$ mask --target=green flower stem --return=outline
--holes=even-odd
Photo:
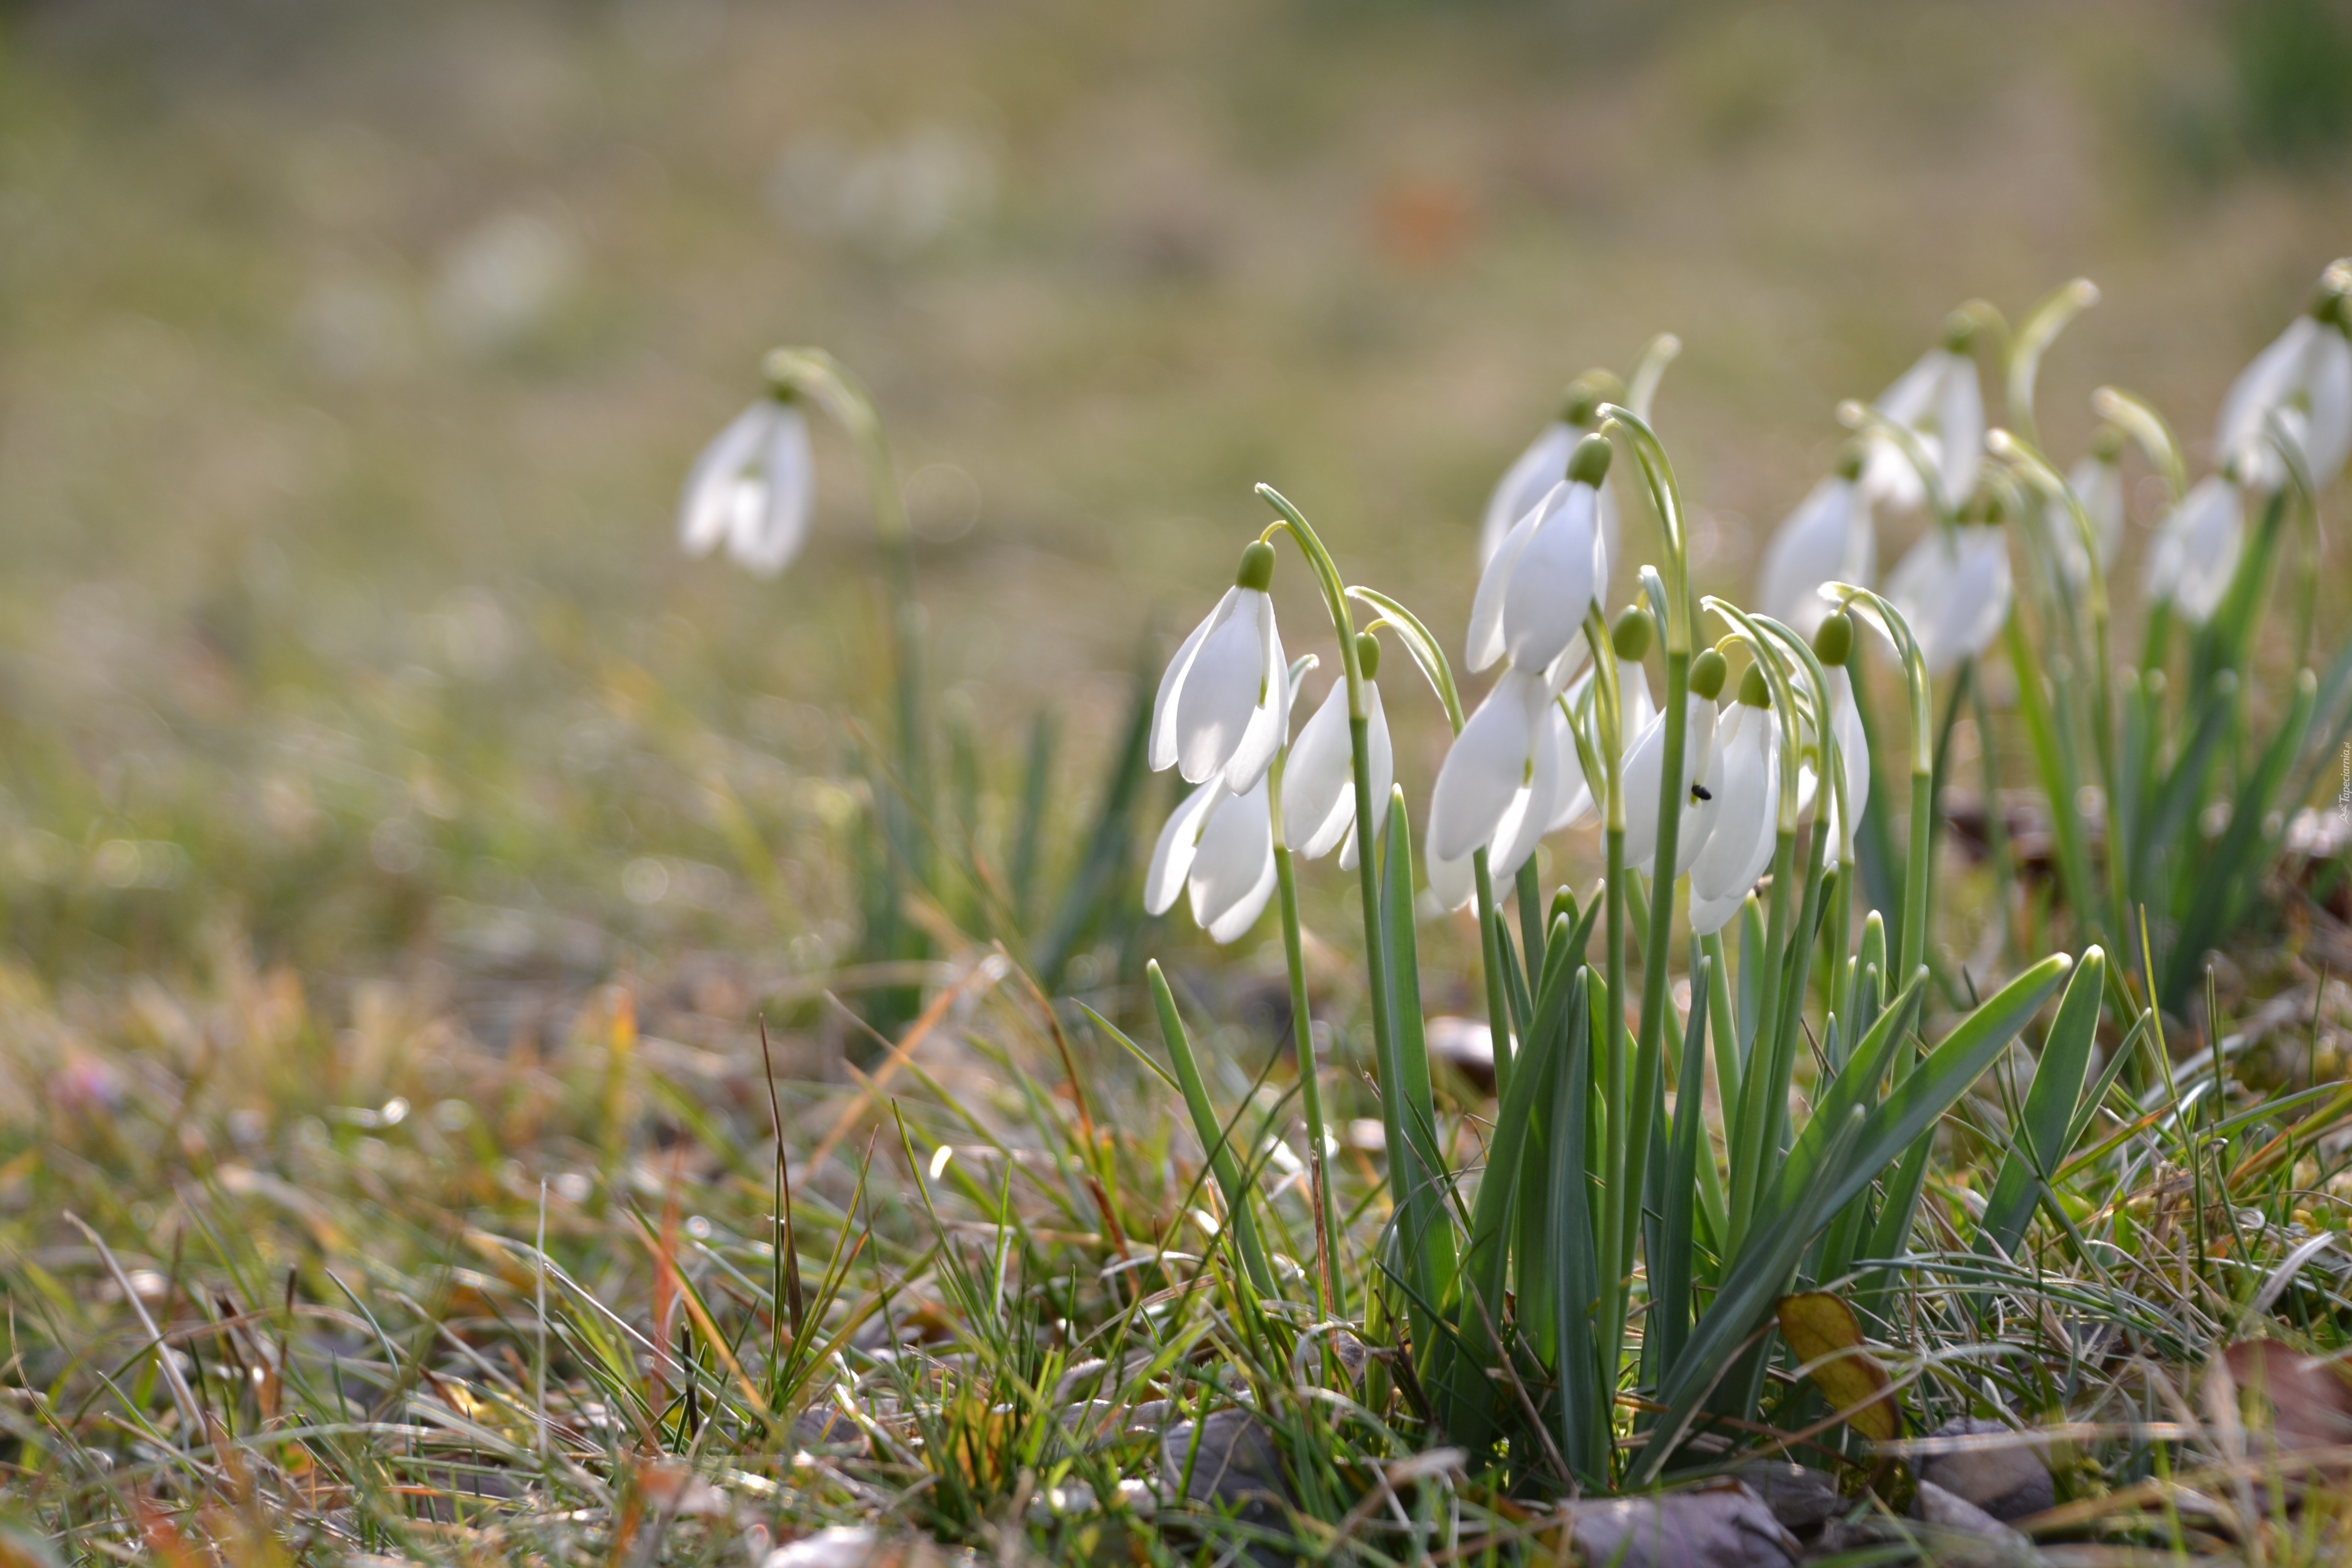
[[[1286,531],[1315,572],[1339,644],[1349,701],[1351,770],[1357,805],[1353,823],[1365,934],[1365,957],[1372,1009],[1376,1056],[1384,1076],[1381,1089],[1391,1173],[1391,1198],[1406,1220],[1406,1245],[1416,1284],[1433,1306],[1437,1270],[1429,1254],[1431,1226],[1422,1222],[1433,1207],[1424,1187],[1439,1179],[1434,1168],[1423,1172],[1420,1150],[1430,1142],[1407,1123],[1404,1107],[1428,1100],[1403,1081],[1380,887],[1379,862],[1371,825],[1374,813],[1364,683],[1347,589],[1332,556],[1299,510],[1270,485],[1259,484],[1255,492],[1278,512],[1279,520],[1265,531]]]
[[[1497,1096],[1505,1093],[1515,1064],[1511,1043],[1511,1022],[1502,965],[1508,958],[1501,939],[1487,848],[1482,847],[1474,853],[1473,865],[1486,996],[1496,1061]],[[1422,621],[1399,601],[1368,587],[1349,586],[1345,595],[1371,606],[1381,617],[1369,629],[1375,630],[1384,622],[1394,630],[1439,699],[1454,735],[1459,736],[1466,719],[1450,665],[1438,643]],[[1540,958],[1529,957],[1531,975]]]
[[[1293,1014],[1293,1033],[1308,1148],[1308,1166],[1317,1259],[1315,1284],[1318,1315],[1328,1320],[1345,1309],[1332,1258],[1340,1233],[1339,1216],[1326,1166],[1327,1134],[1321,1102],[1292,855],[1286,846],[1281,811],[1282,776],[1288,757],[1286,745],[1273,763],[1268,794],[1280,914]]]
[[[1678,486],[1670,459],[1648,422],[1631,408],[1605,403],[1597,410],[1604,429],[1622,431],[1641,468],[1661,525],[1664,547],[1664,601],[1660,613],[1666,668],[1660,805],[1654,863],[1659,873],[1650,907],[1632,1100],[1622,1099],[1622,1049],[1612,1049],[1610,1235],[1604,1237],[1612,1251],[1609,1337],[1603,1341],[1604,1370],[1612,1375],[1620,1363],[1630,1289],[1630,1258],[1648,1167],[1648,1147],[1662,1082],[1676,859],[1683,804],[1688,692],[1694,634],[1685,520]],[[1612,920],[1622,921],[1622,852],[1621,800],[1612,808]],[[1612,977],[1612,1045],[1622,1030],[1622,991]],[[1622,968],[1622,935],[1612,935],[1611,961]],[[1625,1122],[1622,1139],[1617,1131],[1619,1112]]]
[[[778,395],[808,397],[818,404],[845,430],[858,456],[884,559],[893,648],[899,791],[879,790],[877,808],[887,853],[888,896],[877,911],[883,930],[870,935],[890,957],[920,957],[929,947],[919,929],[902,921],[900,911],[915,887],[936,883],[931,851],[918,822],[932,806],[923,710],[923,614],[917,597],[913,542],[901,488],[877,408],[866,387],[848,368],[822,348],[778,348],[766,355],[763,376]],[[920,998],[904,990],[885,992],[876,999],[887,1017],[911,1018]]]

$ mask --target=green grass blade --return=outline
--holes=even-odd
[[[1220,1123],[1198,1068],[1176,1001],[1156,960],[1146,969],[1157,1013],[1186,1105],[1225,1198],[1236,1247],[1253,1286],[1263,1295],[1274,1294],[1274,1276],[1258,1238],[1250,1192],[1244,1183],[1227,1127]]]
[[[2099,1020],[2105,980],[2105,954],[2096,946],[2087,951],[2070,980],[2056,1018],[2043,1044],[2041,1057],[1980,1224],[1980,1236],[2003,1255],[2013,1254],[2032,1216],[2039,1187],[2053,1177],[2067,1153],[2066,1142],[2088,1073]]]

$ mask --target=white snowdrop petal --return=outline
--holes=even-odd
[[[1866,578],[1867,569],[1856,572],[1862,540],[1868,538],[1867,510],[1856,505],[1857,487],[1853,483],[1833,476],[1818,483],[1785,521],[1768,547],[1759,582],[1758,601],[1759,609],[1809,637],[1833,607],[1817,593],[1822,583]]]
[[[1515,668],[1506,672],[1455,739],[1439,773],[1430,807],[1429,854],[1435,859],[1462,860],[1490,841],[1504,814],[1526,783],[1530,757],[1528,692],[1540,690],[1539,678]]]
[[[1506,471],[1490,496],[1483,517],[1478,557],[1482,566],[1491,559],[1515,523],[1540,502],[1552,486],[1563,478],[1578,436],[1565,422],[1555,422],[1542,430]]]
[[[1182,685],[1202,641],[1225,612],[1237,589],[1230,591],[1188,636],[1168,665],[1156,696],[1148,753],[1149,765],[1156,772],[1175,765],[1178,759],[1178,705]]]
[[[1244,932],[1262,910],[1276,880],[1269,803],[1264,778],[1246,794],[1223,795],[1206,818],[1188,881],[1191,909],[1197,923],[1218,943],[1229,942]]]
[[[1265,668],[1263,636],[1253,602],[1265,596],[1251,590],[1235,588],[1195,652],[1176,696],[1176,751],[1179,773],[1189,782],[1201,783],[1230,763],[1261,703],[1268,673]]]
[[[1623,784],[1626,816],[1625,858],[1627,866],[1648,872],[1655,852],[1659,826],[1658,809],[1664,766],[1664,715],[1660,712],[1645,725],[1623,766]],[[1713,703],[1695,696],[1687,699],[1683,775],[1676,797],[1685,802],[1684,821],[1689,818],[1690,783],[1703,776],[1708,764],[1716,712]],[[1677,874],[1687,866],[1682,848],[1683,834],[1678,826],[1676,867]]]
[[[1223,769],[1227,788],[1237,794],[1246,791],[1264,776],[1287,737],[1290,698],[1288,667],[1278,634],[1272,600],[1264,594],[1245,590],[1255,603],[1248,607],[1257,620],[1259,668],[1265,673],[1254,695],[1255,704],[1240,739]]]
[[[1571,778],[1562,771],[1562,748],[1566,741],[1566,721],[1556,702],[1546,700],[1531,724],[1534,731],[1528,786],[1516,797],[1497,826],[1490,857],[1490,874],[1496,884],[1510,880],[1531,857],[1568,795],[1581,780],[1580,770]]]
[[[1462,909],[1475,896],[1475,874],[1474,858],[1465,856],[1454,860],[1445,860],[1432,854],[1425,857],[1429,898],[1439,910],[1449,912]]]
[[[763,505],[747,517],[740,517],[730,547],[738,563],[761,576],[775,576],[797,554],[805,538],[814,501],[814,461],[806,416],[797,407],[787,405],[778,409],[761,455],[767,489]]]
[[[2005,534],[1999,527],[1969,526],[1952,530],[1934,529],[1915,546],[1889,577],[1885,595],[1909,624],[1931,675],[1946,675],[1965,658],[1980,655],[2007,621],[2012,586]]]
[[[1947,504],[1958,510],[1974,491],[1981,458],[1985,424],[1981,391],[1974,360],[1967,355],[1947,353],[1943,374],[1937,385],[1937,404],[1939,476]]]
[[[1740,892],[1716,899],[1693,898],[1689,907],[1689,918],[1693,931],[1701,936],[1712,935],[1720,931],[1738,911],[1746,900],[1747,890],[1743,889]]]
[[[1502,657],[1505,649],[1504,606],[1516,565],[1544,510],[1540,502],[1519,519],[1486,563],[1475,596],[1465,646],[1465,664],[1471,672],[1484,671]]]
[[[1189,878],[1205,816],[1223,795],[1221,781],[1212,780],[1191,792],[1172,812],[1156,841],[1144,883],[1144,906],[1148,914],[1158,916],[1172,907]]]
[[[735,417],[704,448],[691,467],[682,489],[678,515],[680,545],[690,557],[707,554],[728,536],[738,481],[759,450],[769,416],[777,406],[770,400],[761,398]]]
[[[1512,568],[1501,619],[1506,648],[1514,667],[1538,670],[1554,662],[1578,634],[1595,593],[1595,492],[1591,486],[1563,482],[1547,496],[1535,526]]]
[[[1387,815],[1391,804],[1394,783],[1393,750],[1380,689],[1376,683],[1368,683],[1365,691],[1367,713],[1368,766],[1371,789],[1372,806],[1371,831],[1375,837],[1384,830]]]
[[[2302,366],[2325,325],[2306,315],[2297,317],[2278,338],[2258,353],[2232,384],[2224,397],[2217,421],[2215,441],[2217,462],[2235,464],[2247,482],[2263,484],[2276,458],[2268,450],[2266,426],[2270,411],[2288,402],[2301,378]]]
[[[1284,765],[1282,812],[1286,847],[1311,861],[1335,847],[1352,823],[1354,800],[1345,679],[1334,680],[1328,693],[1293,742]]]

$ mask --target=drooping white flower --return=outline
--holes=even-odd
[[[1947,505],[1958,510],[1973,491],[1981,457],[1985,425],[1981,393],[1975,363],[1967,352],[1966,328],[1955,328],[1943,345],[1927,353],[1883,394],[1875,406],[1885,419],[1913,431],[1937,474]],[[1862,483],[1873,501],[1898,512],[1916,507],[1926,500],[1926,488],[1908,457],[1888,437],[1874,436]]]
[[[1175,765],[1186,782],[1201,783],[1221,773],[1229,790],[1244,793],[1263,776],[1286,735],[1290,695],[1288,673],[1267,587],[1272,577],[1273,550],[1262,542],[1248,547],[1235,584],[1187,638],[1164,673],[1156,700],[1148,759],[1154,771]]]
[[[1465,652],[1469,669],[1482,671],[1507,654],[1514,667],[1533,672],[1551,665],[1569,647],[1590,607],[1596,606],[1607,573],[1606,551],[1598,526],[1598,486],[1605,481],[1610,451],[1605,438],[1588,437],[1580,442],[1570,461],[1570,476],[1553,484],[1541,500],[1515,523],[1486,563],[1475,599]]]
[[[1515,797],[1496,825],[1490,851],[1490,873],[1497,882],[1512,879],[1533,854],[1541,838],[1554,827],[1585,781],[1562,704],[1556,699],[1545,702],[1536,724],[1527,785]]]
[[[2242,549],[2244,531],[2240,488],[2217,474],[2199,482],[2160,521],[2147,563],[2146,594],[2151,604],[2169,599],[2186,619],[2200,626],[2210,618],[2228,588]]]
[[[1335,679],[1328,694],[1291,744],[1285,764],[1281,798],[1285,847],[1307,859],[1317,859],[1343,844],[1351,851],[1356,806],[1346,681]],[[1393,753],[1379,687],[1370,677],[1364,681],[1370,780],[1373,805],[1370,828],[1375,839],[1384,826],[1393,777]],[[1352,869],[1351,854],[1342,863]]]
[[[1759,608],[1808,637],[1833,607],[1816,592],[1822,584],[1836,581],[1869,586],[1875,569],[1875,543],[1868,494],[1855,478],[1859,463],[1851,471],[1822,479],[1789,516],[1768,546],[1759,577]]]
[[[1939,676],[1983,652],[2004,626],[2011,602],[2012,580],[2004,529],[1995,525],[1973,524],[1948,529],[1935,526],[1899,563],[1886,582],[1885,595],[1901,612],[1917,641],[1930,674]]]
[[[1739,697],[1717,721],[1712,753],[1703,781],[1707,796],[1694,806],[1690,837],[1701,846],[1690,867],[1690,921],[1701,936],[1721,930],[1771,861],[1777,841],[1780,733],[1761,674],[1751,667],[1754,681],[1743,681]]]
[[[2126,499],[2120,466],[2120,444],[2103,441],[2101,447],[2080,460],[2069,473],[2067,482],[2091,526],[2102,575],[2111,573],[2120,548],[2126,517]],[[2089,585],[2090,562],[2074,519],[2062,509],[2053,509],[2050,523],[2056,556],[2072,586],[2079,592]]]
[[[1535,744],[1543,710],[1551,698],[1540,675],[1515,666],[1507,670],[1456,735],[1440,771],[1431,803],[1426,852],[1433,862],[1465,860],[1493,839],[1507,813],[1533,782]]]
[[[1598,407],[1602,402],[1623,397],[1623,390],[1612,376],[1597,372],[1580,377],[1570,387],[1559,418],[1544,427],[1507,470],[1489,497],[1482,521],[1478,559],[1483,570],[1515,524],[1536,508],[1564,476],[1579,438],[1594,431]],[[1597,510],[1606,559],[1614,561],[1619,535],[1618,510],[1609,486],[1600,485]],[[1607,597],[1606,570],[1599,589],[1604,603]]]
[[[1475,861],[1468,855],[1450,861],[1424,855],[1428,882],[1427,897],[1431,905],[1439,912],[1450,912],[1462,909],[1475,896]]]
[[[1215,943],[1226,944],[1246,932],[1263,911],[1276,884],[1267,786],[1263,773],[1248,792],[1236,795],[1213,777],[1186,797],[1161,829],[1145,879],[1146,911],[1158,916],[1171,908],[1180,890],[1188,892],[1193,919]]]
[[[1872,777],[1867,739],[1847,668],[1843,662],[1832,664],[1824,658],[1826,681],[1831,694],[1830,731],[1838,751],[1844,785],[1843,814],[1833,795],[1827,863],[1833,867],[1841,859],[1841,847],[1849,835],[1846,824],[1859,824],[1868,801]]]
[[[1621,717],[1621,752],[1628,753],[1655,716],[1658,706],[1650,690],[1646,668],[1637,662],[1622,659],[1619,665],[1620,700],[1624,709]],[[1605,780],[1584,780],[1580,758],[1576,759],[1579,784],[1563,801],[1549,827],[1555,829],[1580,826],[1599,815],[1597,793],[1605,789]],[[1573,738],[1567,735],[1563,725],[1562,738],[1573,748]],[[1570,690],[1571,704],[1576,700],[1577,690]]]
[[[2328,320],[2313,313],[2300,316],[2239,375],[2223,400],[2215,437],[2217,461],[2252,489],[2267,494],[2286,483],[2286,467],[2273,441],[2273,417],[2299,448],[2315,487],[2325,489],[2352,454],[2352,342],[2336,318],[2347,310],[2342,296],[2327,296],[2316,309],[2327,311]]]
[[[1622,782],[1626,825],[1623,854],[1628,867],[1652,875],[1659,828],[1660,785],[1664,775],[1666,712],[1662,710],[1639,733],[1624,762]],[[1717,716],[1714,696],[1691,693],[1687,698],[1682,776],[1675,795],[1684,802],[1684,815],[1678,830],[1675,876],[1688,869],[1703,841],[1692,826],[1693,784],[1703,779],[1709,763]]]
[[[805,539],[814,500],[814,467],[807,420],[798,403],[765,396],[743,411],[706,447],[690,469],[682,491],[678,514],[680,543],[689,556],[700,557],[723,545],[730,558],[760,576],[773,577],[795,556]]]

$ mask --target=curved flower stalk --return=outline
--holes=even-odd
[[[1856,584],[1832,584],[1822,590],[1835,596],[1845,610],[1876,629],[1893,649],[1905,674],[1910,721],[1910,795],[1902,919],[1896,933],[1899,966],[1894,973],[1906,975],[1916,972],[1925,960],[1931,856],[1933,754],[1935,740],[1931,677],[1926,656],[1905,614],[1886,597]]]
[[[2287,461],[2279,448],[2282,440],[2295,448],[2315,490],[2325,488],[2341,471],[2352,451],[2352,262],[2337,261],[2324,275],[2313,305],[2248,365],[2224,396],[2215,434],[2216,461],[2254,490],[2266,494],[2283,488],[2288,480]]]
[[[2160,521],[2147,563],[2144,587],[2150,603],[2169,603],[2191,624],[2201,626],[2210,619],[2228,589],[2244,546],[2245,526],[2240,487],[2217,474],[2200,481]]]
[[[1937,481],[1946,505],[1957,509],[1972,491],[1980,459],[1985,424],[1981,387],[1969,347],[1976,325],[1967,314],[1956,312],[1947,322],[1944,339],[1885,391],[1874,407],[1883,421],[1914,436]],[[1873,501],[1900,513],[1934,500],[1913,456],[1883,433],[1874,435],[1862,483]]]
[[[2126,497],[2121,468],[2124,432],[2111,425],[2103,425],[2094,436],[2091,451],[2070,470],[2065,480],[2088,525],[2101,576],[2111,575],[2120,549],[2126,518]],[[2070,587],[2079,594],[2090,587],[2093,553],[2068,518],[2060,517],[2051,531],[2053,550]]]
[[[1275,851],[1266,775],[1263,773],[1245,794],[1234,795],[1222,778],[1213,778],[1188,795],[1164,825],[1147,870],[1144,896],[1146,912],[1157,916],[1172,907],[1179,893],[1187,893],[1194,921],[1218,944],[1229,944],[1246,932],[1263,912],[1276,887]]]
[[[2009,615],[2013,585],[2005,530],[1996,522],[1930,530],[1888,575],[1884,592],[1909,623],[1931,676],[1947,675],[1966,659],[1979,657],[2000,633]]]
[[[679,542],[688,555],[699,558],[723,547],[729,556],[758,576],[773,578],[795,557],[805,540],[814,502],[814,463],[808,423],[796,392],[785,388],[761,396],[729,424],[702,451],[688,472],[678,508]]]
[[[1759,575],[1758,597],[1761,610],[1809,637],[1833,607],[1816,592],[1822,584],[1835,581],[1868,583],[1875,576],[1875,537],[1871,514],[1871,494],[1861,481],[1869,453],[1858,443],[1843,452],[1836,472],[1818,482],[1780,526],[1767,549]]]
[[[1286,736],[1290,687],[1268,588],[1274,566],[1274,549],[1260,540],[1245,549],[1234,585],[1181,646],[1163,676],[1155,703],[1148,760],[1156,772],[1174,765],[1186,782],[1200,783],[1220,774],[1230,792],[1247,792],[1264,774]]]
[[[1596,410],[1601,403],[1624,395],[1622,388],[1609,372],[1595,370],[1580,376],[1569,385],[1558,418],[1544,428],[1506,471],[1491,493],[1482,520],[1478,557],[1482,571],[1516,524],[1540,505],[1564,475],[1579,441],[1597,429]],[[1598,497],[1599,523],[1607,560],[1614,561],[1619,534],[1619,512],[1613,496],[1604,484]]]

